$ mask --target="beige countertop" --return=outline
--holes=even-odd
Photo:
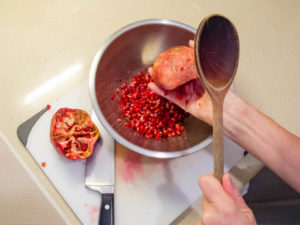
[[[85,1],[79,0],[13,1],[5,0],[1,2],[0,13],[0,72],[2,80],[0,84],[1,93],[0,130],[6,137],[12,148],[1,147],[0,151],[12,151],[23,163],[34,176],[34,180],[41,184],[43,191],[58,210],[62,210],[66,221],[72,224],[81,224],[42,172],[39,167],[17,138],[16,132],[17,126],[34,114],[47,104],[52,102],[66,94],[88,78],[88,73],[91,62],[102,42],[115,31],[121,27],[138,20],[152,18],[163,18],[176,20],[192,26],[196,28],[203,17],[213,13],[220,13],[230,18],[236,26],[239,34],[241,47],[239,69],[235,80],[236,90],[239,95],[254,105],[260,110],[274,119],[283,127],[300,136],[300,60],[300,1],[296,0],[234,1],[235,0],[219,1],[213,0],[209,1],[191,0],[185,2],[171,0],[161,1],[157,0],[147,1],[127,0],[129,1],[111,0]],[[65,71],[74,71],[64,82],[57,81]],[[5,163],[0,165],[0,170],[4,171],[8,169]],[[8,206],[12,211],[16,209],[17,202]],[[6,187],[0,177],[0,187]],[[0,208],[5,206],[0,200]],[[39,207],[47,207],[47,202]],[[34,187],[34,182],[27,187]],[[2,193],[0,189],[0,199]]]

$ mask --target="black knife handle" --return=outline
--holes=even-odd
[[[99,225],[114,225],[114,194],[106,194],[108,193],[100,195],[102,196],[101,210],[100,214]]]

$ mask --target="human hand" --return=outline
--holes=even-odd
[[[201,220],[197,225],[256,225],[256,221],[254,216],[250,208],[246,204],[238,189],[234,185],[232,182],[229,174],[225,173],[222,180],[222,185],[213,175],[204,175],[200,177],[198,181],[199,185],[203,192],[202,201],[202,211]]]
[[[162,96],[178,105],[180,107],[187,112],[188,112],[200,119],[211,125],[212,123],[212,104],[209,96],[207,92],[202,87],[200,79],[195,79],[171,91],[167,91],[163,90],[153,83],[153,82],[148,85],[151,89],[159,95]],[[151,66],[148,70],[148,72],[151,76],[153,74],[153,70]],[[194,46],[194,41],[190,41],[189,46],[193,48]]]

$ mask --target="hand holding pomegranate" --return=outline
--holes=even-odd
[[[189,47],[185,47],[181,46],[172,48],[164,52],[158,57],[153,66],[148,69],[148,73],[152,76],[154,82],[149,83],[148,85],[153,91],[178,105],[187,112],[188,112],[207,123],[212,125],[212,104],[209,96],[202,86],[196,70],[193,48],[195,43],[191,40],[189,43]]]

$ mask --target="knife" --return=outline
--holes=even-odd
[[[89,189],[100,192],[101,194],[100,212],[99,223],[97,224],[104,225],[114,225],[114,194],[115,174],[115,170],[114,166],[115,162],[115,155],[114,142],[113,138],[109,135],[100,123],[97,118],[94,112],[92,114],[92,119],[97,126],[99,130],[100,134],[100,140],[95,144],[93,155],[86,160],[85,179],[85,186]]]

